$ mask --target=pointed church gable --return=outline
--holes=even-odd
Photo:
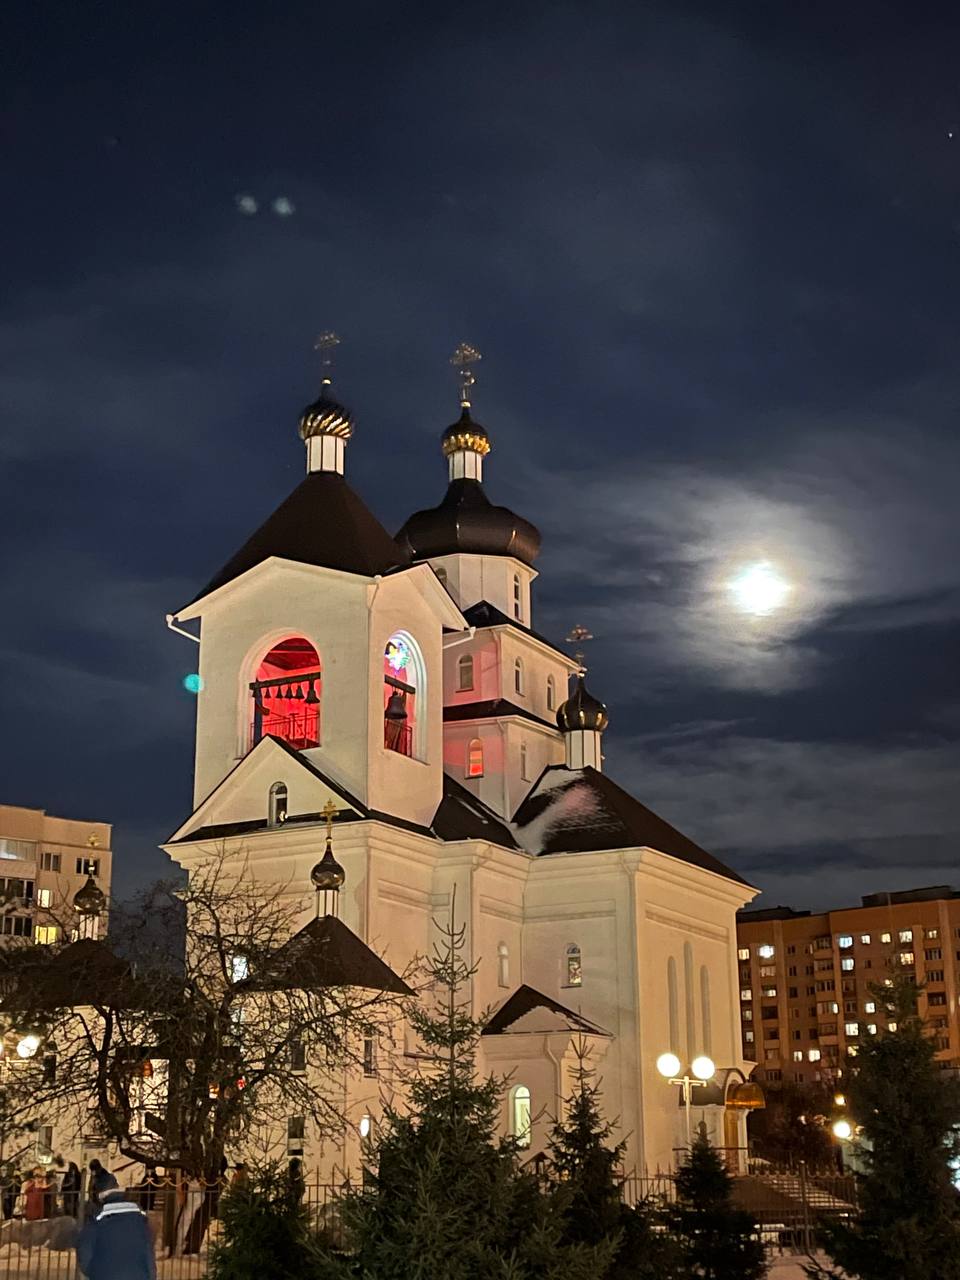
[[[610,1033],[591,1021],[528,985],[523,983],[500,1007],[492,1016],[482,1031],[482,1037],[507,1034],[543,1034],[572,1031],[609,1038]]]
[[[368,817],[366,807],[285,744],[271,737],[265,737],[237,765],[170,838],[168,843],[220,838],[268,828],[270,824],[270,790],[277,782],[286,787],[286,825],[307,821],[322,821],[321,812],[328,801],[360,818]]]

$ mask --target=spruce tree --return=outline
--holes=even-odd
[[[686,1162],[676,1175],[677,1202],[668,1209],[667,1220],[682,1250],[688,1274],[707,1280],[761,1280],[767,1270],[763,1245],[757,1237],[755,1225],[751,1215],[735,1207],[732,1196],[732,1179],[719,1154],[710,1144],[703,1128],[694,1141]]]
[[[587,1065],[587,1055],[582,1040],[577,1047],[578,1066],[575,1092],[566,1100],[565,1115],[554,1124],[549,1144],[553,1175],[558,1183],[565,1241],[590,1245],[607,1244],[614,1252],[607,1280],[669,1280],[678,1275],[679,1253],[672,1238],[661,1230],[661,1215],[655,1206],[645,1201],[631,1207],[624,1203],[622,1163],[626,1142],[612,1142],[613,1126],[605,1120],[600,1103],[600,1089]]]
[[[210,1280],[276,1280],[306,1280],[318,1274],[317,1245],[311,1228],[309,1209],[302,1204],[291,1179],[290,1170],[271,1165],[258,1171],[248,1180],[227,1190],[220,1199],[220,1235],[210,1248],[207,1275]]]
[[[533,1175],[519,1168],[516,1141],[496,1136],[503,1089],[499,1081],[476,1078],[475,1056],[481,1025],[472,1017],[466,992],[473,972],[462,959],[464,930],[451,925],[444,929],[427,968],[436,1006],[420,1003],[410,1017],[430,1065],[409,1081],[406,1110],[387,1108],[378,1138],[371,1148],[368,1186],[344,1201],[343,1219],[351,1260],[348,1265],[331,1258],[325,1275],[350,1274],[373,1280],[604,1280],[610,1250],[563,1242],[563,1222],[551,1197],[543,1194]]]
[[[864,1172],[858,1176],[859,1213],[848,1221],[824,1223],[821,1235],[828,1252],[847,1276],[869,1280],[960,1280],[960,1214],[952,1169],[960,1152],[960,1083],[936,1068],[934,1044],[918,1014],[916,983],[898,976],[885,985],[871,988],[887,1019],[896,1027],[862,1043],[845,1091],[847,1104],[859,1130],[858,1157]],[[838,1274],[811,1266],[807,1274],[820,1277]]]

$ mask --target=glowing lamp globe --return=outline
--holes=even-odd
[[[716,1069],[715,1065],[712,1059],[705,1055],[702,1055],[695,1058],[690,1066],[693,1074],[698,1080],[705,1081],[710,1079],[714,1076]]]
[[[667,1052],[659,1056],[656,1062],[657,1069],[660,1074],[668,1079],[676,1076],[680,1070],[681,1064],[679,1058],[673,1053]]]
[[[38,1037],[32,1034],[23,1037],[17,1045],[17,1053],[20,1058],[25,1059],[33,1057],[39,1049],[40,1041]]]
[[[841,1119],[835,1122],[832,1127],[832,1132],[838,1139],[847,1140],[851,1138],[852,1134],[852,1128],[850,1124],[847,1120]]]
[[[370,1115],[363,1115],[359,1123],[359,1131],[361,1138],[365,1139],[370,1135],[372,1124]]]

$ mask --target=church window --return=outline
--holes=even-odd
[[[252,700],[252,745],[256,745],[264,736],[272,736],[299,750],[317,747],[320,741],[321,666],[319,655],[313,645],[303,637],[289,637],[275,645],[262,660],[249,687]]]
[[[524,692],[524,676],[523,661],[518,657],[514,663],[514,678],[515,692],[521,696]]]
[[[288,1117],[287,1128],[287,1145],[288,1155],[302,1155],[304,1150],[305,1132],[305,1117],[301,1116]]]
[[[526,742],[522,742],[519,747],[520,775],[522,780],[529,780],[528,761],[528,750]]]
[[[565,962],[564,986],[571,987],[578,987],[582,985],[582,958],[580,946],[576,944],[571,944],[566,947]]]
[[[286,785],[281,782],[276,782],[270,787],[269,796],[268,814],[270,826],[282,825],[287,820],[287,804],[288,794]]]
[[[529,1147],[531,1139],[531,1097],[529,1088],[519,1084],[510,1091],[510,1130],[519,1147],[524,1148]]]
[[[498,985],[503,988],[509,987],[509,951],[506,943],[500,943],[497,950],[498,960]]]
[[[418,716],[418,703],[423,697],[425,684],[423,662],[416,642],[405,632],[397,632],[388,640],[384,653],[384,747],[405,756],[422,758],[422,716]]]
[[[363,1046],[363,1072],[365,1076],[372,1077],[377,1075],[377,1064],[376,1039],[372,1036],[364,1037]]]
[[[475,778],[482,777],[484,773],[483,743],[478,739],[474,739],[469,742],[465,774],[467,778]]]
[[[548,712],[556,710],[556,683],[553,675],[548,675],[546,682],[546,704]]]
[[[291,1043],[290,1048],[290,1068],[293,1073],[302,1074],[306,1072],[306,1048],[302,1041],[296,1040]]]
[[[460,657],[458,661],[458,691],[472,690],[474,686],[474,662],[472,654],[465,654]]]
[[[684,997],[686,1044],[687,1056],[691,1059],[696,1055],[696,1031],[693,952],[691,943],[685,942],[683,948],[684,976]]]
[[[229,957],[228,966],[229,978],[232,983],[237,983],[245,981],[249,975],[249,961],[247,956],[237,952]]]
[[[513,574],[513,601],[514,617],[518,620],[522,620],[522,588],[520,576],[517,574]]]

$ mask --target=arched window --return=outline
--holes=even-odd
[[[514,663],[514,681],[516,693],[522,695],[524,691],[524,671],[522,658],[517,657]]]
[[[701,1016],[702,1034],[700,1050],[709,1057],[712,1052],[712,1035],[709,972],[706,965],[701,965],[700,974]]]
[[[675,957],[669,956],[667,963],[668,1028],[668,1041],[670,1051],[679,1056],[680,1047],[677,967]]]
[[[517,574],[513,574],[513,607],[515,619],[522,620],[522,588],[520,576]]]
[[[548,712],[556,710],[556,683],[553,675],[548,675],[546,682],[546,703]]]
[[[512,1087],[509,1095],[510,1109],[510,1131],[516,1140],[518,1146],[522,1148],[529,1147],[531,1139],[531,1097],[529,1088],[522,1085]]]
[[[388,640],[384,653],[384,745],[388,750],[422,759],[424,754],[424,716],[417,709],[425,694],[425,670],[418,646],[407,632],[397,632]]]
[[[313,645],[302,637],[290,637],[275,645],[263,659],[257,668],[255,680],[249,685],[252,701],[252,724],[251,745],[256,745],[265,735],[273,736],[300,750],[318,746],[320,741],[321,665],[319,656]]]
[[[288,793],[286,785],[281,782],[276,782],[270,787],[268,805],[268,821],[271,826],[282,825],[286,820],[288,811],[287,809]]]
[[[528,763],[528,750],[526,742],[521,742],[519,750],[520,776],[522,780],[529,780]]]
[[[474,686],[474,660],[472,654],[464,654],[459,658],[457,666],[458,674],[458,691],[472,690]]]
[[[582,985],[582,956],[580,946],[574,943],[567,946],[564,959],[564,980],[563,985],[569,987],[578,987]]]
[[[498,946],[497,952],[498,958],[498,985],[504,989],[509,986],[509,951],[507,945],[501,942]]]
[[[468,745],[465,773],[466,778],[478,778],[483,776],[484,770],[483,746],[480,739],[472,739]]]

